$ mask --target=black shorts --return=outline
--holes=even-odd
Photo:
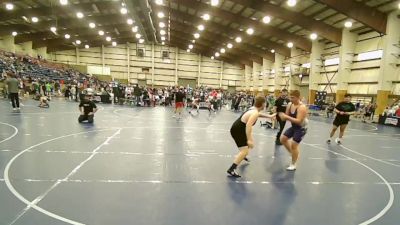
[[[346,125],[350,122],[349,121],[348,119],[341,119],[336,117],[334,121],[333,122],[333,126],[334,124],[337,128],[338,127],[342,125]]]
[[[249,145],[247,143],[247,138],[246,131],[244,130],[240,130],[230,129],[231,135],[235,142],[238,148],[244,147]]]

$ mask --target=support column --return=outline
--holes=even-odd
[[[255,62],[253,62],[252,75],[253,80],[252,85],[253,89],[253,93],[256,95],[258,94],[260,90],[259,89],[260,83],[259,78],[261,70],[261,65]]]
[[[223,76],[224,65],[223,61],[221,61],[220,72],[220,76],[219,87],[222,88],[222,84]]]
[[[262,74],[262,87],[263,93],[266,97],[269,93],[268,88],[268,83],[269,79],[268,78],[270,75],[271,70],[273,63],[271,61],[264,58],[263,57]]]
[[[152,68],[151,79],[151,83],[152,87],[154,87],[154,83],[155,69],[155,46],[153,42],[152,44]]]
[[[296,78],[293,76],[296,70],[299,69],[300,65],[300,59],[299,55],[301,54],[301,50],[294,47],[292,48],[291,49],[291,53],[289,63],[290,61],[290,69],[289,86],[288,90],[299,90],[299,86],[295,82],[297,78]]]
[[[382,114],[385,108],[388,104],[389,96],[393,88],[393,81],[398,80],[398,69],[396,65],[398,62],[398,58],[400,55],[400,28],[400,18],[396,15],[399,13],[395,11],[389,14],[387,20],[387,28],[386,26],[387,35],[383,39],[383,56],[381,62],[381,66],[379,72],[378,81],[377,102],[377,107],[376,114]]]
[[[178,70],[179,54],[179,49],[177,46],[175,49],[175,85],[178,85]]]
[[[351,33],[349,29],[345,28],[342,33],[342,39],[341,46],[339,52],[339,65],[337,77],[337,83],[336,102],[340,102],[344,100],[344,96],[347,92],[348,88],[348,82],[351,72],[352,61],[353,61],[356,43],[357,38],[357,34]]]
[[[43,59],[47,59],[48,58],[47,53],[47,47],[41,47],[36,49],[35,49],[38,55],[40,55]]]
[[[2,44],[0,47],[2,49],[9,52],[15,53],[15,47],[14,36],[10,35],[5,35],[7,36],[3,36],[2,39],[3,39]]]
[[[312,48],[310,58],[310,66],[309,87],[309,96],[308,103],[310,104],[314,104],[316,96],[316,93],[319,89],[319,84],[321,81],[321,71],[322,63],[321,58],[324,48],[324,44],[317,41],[313,41],[312,44]]]
[[[244,79],[245,85],[245,90],[246,92],[251,90],[251,87],[250,89],[251,85],[250,78],[251,78],[252,68],[250,66],[246,65],[245,66],[245,81]]]
[[[102,74],[104,74],[105,61],[104,58],[104,45],[101,45],[101,58],[102,70]]]
[[[126,43],[127,57],[127,73],[128,85],[130,82],[130,46],[129,42]]]
[[[23,54],[25,54],[32,57],[33,56],[32,52],[33,54],[32,49],[32,41],[28,41],[28,42],[21,43],[20,46],[21,44]]]
[[[198,56],[198,80],[197,78],[198,82],[198,87],[200,87],[201,81],[200,83],[201,77],[201,59],[202,57],[200,53]]]
[[[76,58],[76,64],[79,65],[80,63],[80,51],[78,47],[75,48]]]
[[[281,90],[281,86],[283,81],[282,76],[282,69],[284,58],[284,56],[277,53],[275,53],[275,61],[273,67],[275,71],[275,85],[274,92],[275,96],[279,96],[280,90]]]

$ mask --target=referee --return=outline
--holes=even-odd
[[[285,113],[286,111],[287,106],[290,101],[287,96],[288,94],[288,90],[286,89],[282,89],[280,96],[275,102],[274,108],[274,112],[276,112],[278,116],[276,117],[279,124],[279,130],[277,134],[275,144],[278,145],[282,145],[280,141],[280,137],[282,133],[286,123],[286,121],[281,119],[279,115],[281,113],[279,112]]]

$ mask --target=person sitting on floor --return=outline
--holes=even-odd
[[[78,119],[79,123],[83,123],[81,122],[86,121],[89,123],[93,123],[94,121],[94,115],[97,111],[97,107],[93,101],[91,99],[91,94],[87,94],[84,98],[79,105],[79,109],[81,113],[81,114]]]
[[[49,101],[47,96],[43,95],[40,97],[40,103],[38,107],[45,108],[49,108],[49,103],[48,103]]]

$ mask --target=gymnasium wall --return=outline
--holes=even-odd
[[[148,85],[162,86],[175,85],[177,79],[181,78],[188,79],[195,79],[198,84],[217,88],[221,87],[225,89],[231,86],[241,89],[242,81],[244,78],[244,70],[238,66],[215,60],[192,53],[191,53],[172,47],[156,45],[150,45],[130,43],[129,45],[125,44],[114,47],[108,46],[103,46],[103,55],[101,47],[55,52],[49,54],[49,58],[53,61],[69,64],[77,64],[100,67],[104,66],[110,68],[111,76],[116,79],[126,79],[133,83],[144,82]],[[144,49],[144,57],[138,56],[137,49]],[[169,58],[163,58],[162,56],[162,51],[169,51]]]

